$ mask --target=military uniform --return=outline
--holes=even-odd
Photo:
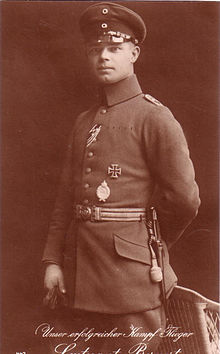
[[[146,210],[154,205],[157,211],[164,243],[164,271],[166,292],[170,293],[177,280],[169,262],[167,247],[177,240],[196,214],[199,205],[198,188],[194,179],[194,171],[184,134],[179,124],[174,118],[169,109],[150,96],[143,94],[135,74],[125,79],[103,88],[103,101],[81,114],[76,120],[68,142],[67,151],[58,194],[43,258],[44,262],[49,262],[61,265],[64,269],[65,279],[71,308],[100,313],[125,315],[158,309],[161,305],[161,293],[160,284],[152,281],[150,275],[152,260],[148,242],[149,238],[145,222]],[[100,7],[103,15],[103,8],[110,8],[105,3]]]

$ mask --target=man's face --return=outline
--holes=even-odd
[[[139,53],[139,48],[130,42],[126,42],[118,44],[110,44],[102,43],[88,44],[86,48],[87,52],[88,61],[93,74],[100,84],[110,84],[115,83],[129,76],[133,73],[133,63],[137,60]]]

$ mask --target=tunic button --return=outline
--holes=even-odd
[[[88,157],[93,157],[94,153],[90,151],[89,153],[88,151]]]
[[[89,184],[87,182],[84,186],[85,189],[88,189],[89,188]]]
[[[92,171],[90,167],[89,167],[87,168],[86,169],[86,173],[91,173],[91,171]]]
[[[83,204],[89,204],[89,200],[85,199],[83,202]]]
[[[103,114],[107,113],[107,110],[105,108],[101,110],[100,113]]]

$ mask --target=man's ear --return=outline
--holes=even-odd
[[[140,47],[138,46],[133,46],[132,50],[132,54],[131,61],[133,63],[135,63],[138,58],[140,54]]]

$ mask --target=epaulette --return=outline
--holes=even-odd
[[[159,106],[163,106],[163,104],[156,99],[150,95],[149,94],[145,94],[144,97],[144,98],[154,104]]]

